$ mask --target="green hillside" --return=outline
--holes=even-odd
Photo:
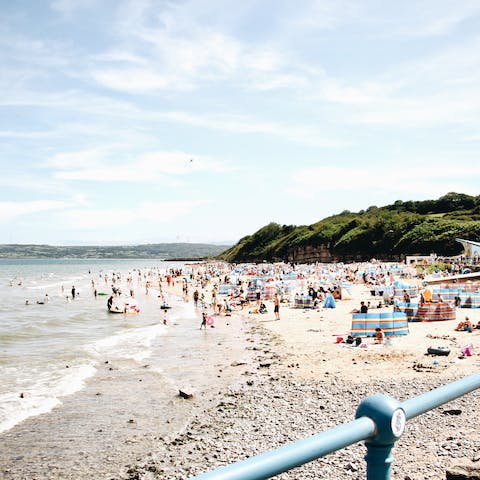
[[[224,251],[226,246],[208,244],[192,243],[163,243],[161,244],[148,244],[124,246],[65,246],[9,244],[0,245],[0,258],[76,258],[133,259],[150,258],[170,260],[181,259],[197,259],[201,258],[214,257]]]
[[[271,223],[265,226],[252,235],[244,237],[234,246],[222,253],[221,258],[231,262],[281,261],[294,261],[303,258],[301,252],[309,251],[312,259],[322,250],[322,258],[329,258],[333,261],[366,260],[373,258],[388,260],[397,260],[409,254],[417,254],[428,255],[433,252],[442,256],[452,256],[462,253],[464,247],[454,239],[461,238],[477,241],[480,239],[480,196],[472,196],[456,193],[450,193],[436,200],[414,201],[397,201],[391,205],[380,207],[373,206],[356,213],[348,211],[326,218],[314,224],[300,226]]]

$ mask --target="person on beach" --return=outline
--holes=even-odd
[[[198,306],[199,294],[198,289],[196,289],[193,294],[194,306],[196,309]]]
[[[202,314],[202,322],[200,328],[201,330],[204,327],[206,331],[207,327],[207,314],[208,313],[204,312]]]
[[[217,290],[215,286],[214,285],[212,292],[212,301],[211,305],[214,309],[217,303]]]
[[[384,334],[381,328],[377,327],[375,330],[375,344],[383,344],[384,340]]]
[[[457,331],[466,331],[470,333],[471,333],[474,327],[473,326],[468,316],[466,316],[464,321],[459,323],[455,329]]]
[[[243,310],[246,303],[248,303],[247,299],[246,294],[243,289],[240,289],[239,299],[241,310]]]
[[[425,289],[423,292],[423,297],[424,303],[431,303],[433,295],[432,296],[432,291],[428,289]]]
[[[279,312],[280,302],[277,292],[274,295],[274,308],[275,320],[280,320]]]
[[[358,308],[351,311],[350,313],[361,313],[365,314],[368,313],[368,308],[367,304],[366,306],[364,301],[361,301],[359,310]]]
[[[110,311],[112,307],[113,301],[113,297],[112,295],[108,298],[107,303],[107,307],[108,311]]]
[[[225,316],[230,316],[232,311],[231,305],[229,303],[227,299],[226,300],[225,298],[223,307],[225,314]]]
[[[74,287],[73,285],[71,291],[72,299],[75,299],[76,293],[75,285]]]

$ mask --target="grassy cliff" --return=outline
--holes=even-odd
[[[311,225],[280,225],[272,222],[251,235],[244,237],[234,246],[222,253],[221,258],[231,262],[269,261],[290,260],[295,257],[295,253],[305,247],[322,248],[335,260],[361,259],[366,260],[373,258],[396,259],[409,254],[420,254],[427,255],[433,252],[439,255],[451,256],[462,253],[463,247],[454,239],[461,238],[477,241],[480,239],[480,196],[472,196],[456,193],[450,193],[436,200],[397,202],[391,205],[380,207],[373,206],[356,213],[348,211],[329,217]]]

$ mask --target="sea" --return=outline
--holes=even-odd
[[[129,260],[79,259],[75,260],[11,259],[0,259],[0,432],[6,432],[28,418],[44,414],[61,405],[63,400],[82,391],[88,382],[92,382],[99,371],[107,363],[133,369],[144,365],[157,374],[166,403],[179,386],[186,385],[194,391],[208,388],[214,376],[215,367],[224,360],[225,350],[235,359],[235,349],[239,348],[238,338],[227,329],[199,330],[201,313],[189,302],[172,294],[164,294],[170,307],[166,314],[161,308],[160,292],[158,286],[145,289],[145,275],[150,271],[166,273],[170,268],[188,270],[188,265],[180,262],[169,262],[154,260]],[[114,275],[120,278],[115,285],[129,295],[128,276],[133,279],[134,298],[128,301],[137,305],[140,312],[134,315],[112,314],[107,311],[106,303],[111,290],[111,279]],[[217,350],[211,345],[223,345],[224,350]],[[75,286],[75,299],[71,297]]]

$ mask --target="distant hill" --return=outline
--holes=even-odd
[[[245,262],[276,261],[305,262],[360,261],[375,258],[383,260],[399,260],[410,254],[428,255],[432,253],[442,256],[451,256],[463,253],[463,246],[454,239],[459,238],[477,241],[480,239],[480,196],[473,196],[452,192],[436,200],[414,201],[397,201],[391,205],[380,207],[374,206],[356,213],[348,211],[329,217],[311,225],[280,225],[276,223],[270,223],[253,234],[240,239],[238,243],[221,254],[220,258],[230,262]]]
[[[89,258],[112,259],[135,259],[146,258],[170,260],[176,260],[212,258],[217,256],[226,249],[230,245],[219,245],[195,243],[162,243],[158,244],[148,244],[125,246],[58,246],[42,245],[6,244],[0,245],[0,258],[70,258],[74,259]]]

